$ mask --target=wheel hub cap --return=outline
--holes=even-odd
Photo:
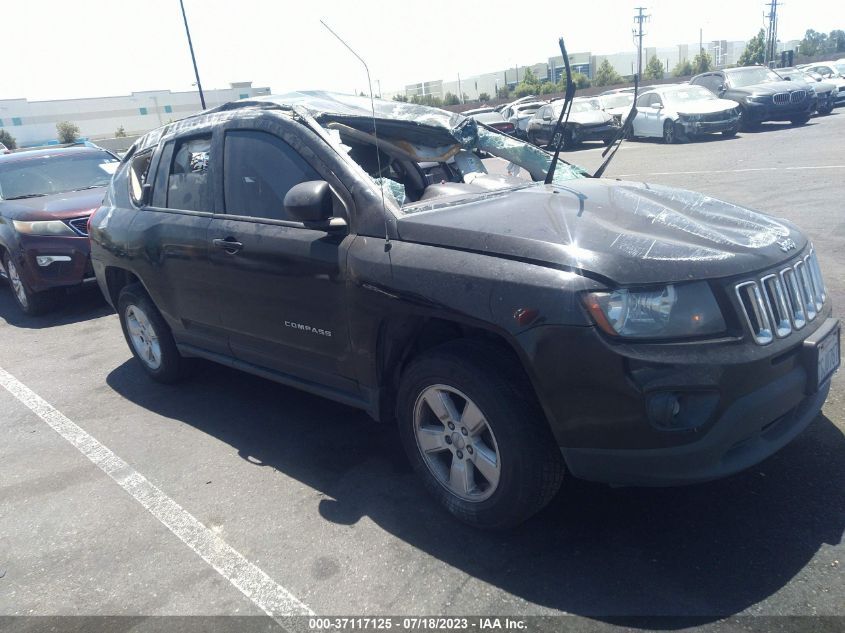
[[[489,498],[497,489],[501,472],[501,458],[497,443],[487,419],[478,407],[464,394],[455,388],[444,385],[433,385],[420,392],[414,407],[414,429],[418,448],[425,464],[438,483],[452,494],[466,501],[479,502]]]
[[[159,340],[152,324],[145,312],[137,306],[131,305],[126,308],[125,316],[127,329],[133,348],[140,360],[151,369],[155,370],[161,366],[162,356]]]

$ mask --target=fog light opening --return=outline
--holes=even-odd
[[[53,262],[71,262],[71,256],[57,255],[43,255],[41,256],[36,256],[36,262],[38,266],[42,267],[46,267],[50,266]]]
[[[669,392],[661,392],[651,396],[648,401],[647,409],[650,420],[659,427],[668,428],[677,428],[677,418],[681,409],[680,401],[676,393]]]

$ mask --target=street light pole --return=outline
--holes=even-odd
[[[183,0],[179,0],[186,32],[191,56],[196,79],[198,89],[202,108],[204,111],[206,108],[206,103],[204,98],[204,94],[200,80],[191,37],[184,6]]]

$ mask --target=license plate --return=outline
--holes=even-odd
[[[817,343],[817,381],[816,388],[819,389],[832,375],[840,367],[840,343],[839,328],[837,327]]]

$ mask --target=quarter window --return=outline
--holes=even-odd
[[[281,220],[291,220],[284,210],[284,198],[290,188],[301,182],[321,179],[319,175],[298,153],[280,138],[269,133],[256,131],[231,131],[226,134],[224,152],[224,194],[226,214]]]
[[[210,157],[211,139],[210,135],[183,140],[178,142],[174,150],[168,181],[166,207],[172,209],[200,211],[211,211],[211,184],[208,173]]]
[[[153,153],[152,148],[150,150],[139,153],[131,159],[129,174],[130,184],[130,192],[133,202],[137,205],[142,204],[143,187],[147,180],[150,163]]]

